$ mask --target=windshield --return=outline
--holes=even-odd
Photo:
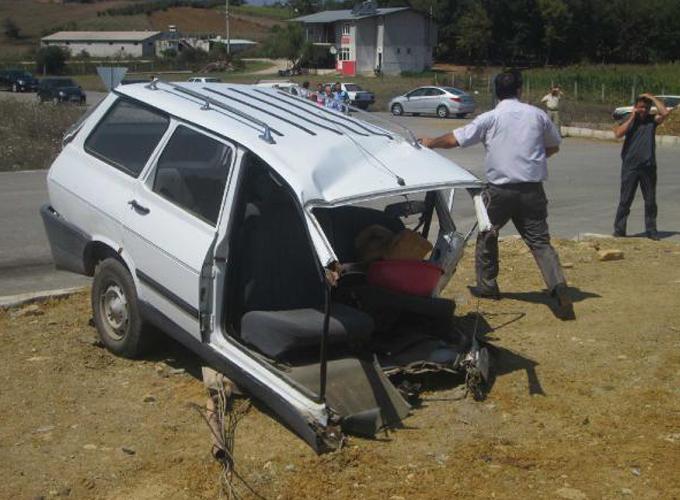
[[[353,84],[347,84],[345,85],[346,91],[356,92],[357,91],[361,91],[363,90],[359,85]]]
[[[665,105],[671,107],[676,107],[680,101],[680,97],[665,97],[662,99]]]

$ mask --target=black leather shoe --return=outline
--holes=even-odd
[[[492,288],[488,287],[474,286],[469,286],[468,288],[471,294],[476,297],[481,298],[487,298],[495,300],[501,300],[500,291],[497,286]]]
[[[651,232],[647,232],[647,238],[654,241],[660,241],[660,237],[657,231],[649,231]]]
[[[624,232],[613,231],[615,232],[611,235],[614,237],[619,237],[621,238],[626,237],[626,233]]]
[[[573,307],[573,302],[569,294],[566,284],[562,283],[555,286],[551,293],[551,295],[557,300],[557,308],[556,315],[563,320],[575,320],[575,313]]]

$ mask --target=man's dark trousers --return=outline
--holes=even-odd
[[[620,200],[616,215],[614,226],[615,234],[620,235],[626,235],[627,219],[629,215],[631,206],[633,202],[638,184],[644,200],[645,226],[647,233],[656,233],[657,228],[656,223],[657,214],[656,193],[657,169],[655,164],[646,164],[630,166],[623,164],[621,174],[621,183]]]
[[[497,287],[496,279],[499,273],[498,258],[498,232],[510,219],[531,251],[540,269],[548,289],[552,292],[558,284],[565,284],[565,279],[557,253],[551,245],[547,221],[547,199],[541,182],[538,183],[519,183],[496,185],[489,185],[484,193],[487,210],[492,227],[490,231],[480,232],[477,239],[476,252],[476,270],[478,286],[483,289],[491,290]]]

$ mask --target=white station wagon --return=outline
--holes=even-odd
[[[488,219],[479,195],[480,181],[461,167],[405,137],[363,120],[330,111],[280,90],[218,83],[171,83],[156,81],[117,87],[64,137],[64,147],[48,173],[49,203],[41,211],[57,267],[93,277],[91,300],[95,324],[104,346],[117,355],[135,358],[156,340],[145,326],[151,324],[185,345],[265,405],[318,452],[338,447],[346,433],[371,437],[382,428],[397,425],[411,410],[403,388],[391,383],[395,376],[432,371],[459,373],[478,378],[488,376],[487,348],[472,333],[451,327],[454,302],[437,296],[454,272],[470,230],[461,234],[452,218],[454,193],[462,190],[478,225],[488,228]],[[409,227],[435,244],[422,269],[436,269],[436,279],[426,291],[397,290],[371,281],[372,265],[359,265],[357,237],[373,225],[396,234]],[[399,279],[408,286],[422,284],[407,262],[396,260]]]

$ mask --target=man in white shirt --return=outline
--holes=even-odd
[[[495,78],[495,88],[499,103],[494,110],[481,114],[468,125],[436,138],[422,138],[420,143],[429,148],[444,148],[465,147],[482,142],[486,150],[485,168],[488,185],[483,193],[492,229],[478,234],[476,256],[477,287],[470,290],[476,295],[500,299],[500,292],[496,280],[498,273],[498,232],[510,219],[534,256],[550,293],[557,299],[559,316],[564,319],[573,319],[573,310],[559,258],[551,244],[547,221],[547,201],[542,183],[547,177],[547,158],[557,153],[561,142],[560,134],[545,112],[533,106],[519,102],[522,84],[521,74],[517,71],[505,71]]]
[[[550,92],[541,99],[541,103],[545,103],[548,116],[555,125],[560,132],[560,122],[559,107],[561,98],[564,96],[559,85],[557,85],[552,88]]]

